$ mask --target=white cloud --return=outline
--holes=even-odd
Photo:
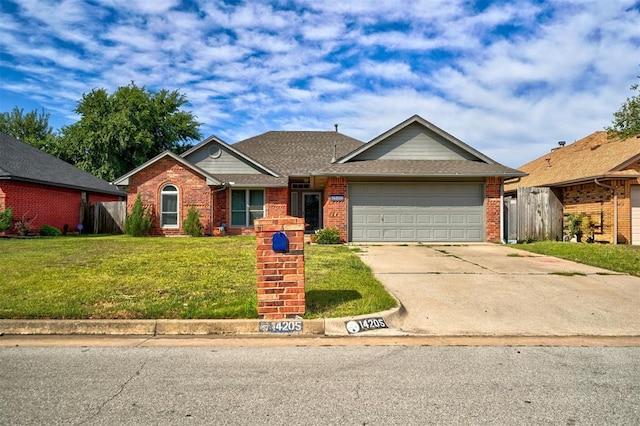
[[[82,94],[100,86],[112,91],[133,81],[152,90],[165,88],[185,93],[206,134],[216,133],[230,143],[272,129],[333,129],[333,123],[339,123],[341,132],[367,141],[416,113],[502,163],[517,166],[541,155],[559,140],[573,141],[605,126],[628,94],[628,87],[637,80],[640,39],[640,15],[632,0],[612,2],[567,0],[498,2],[479,11],[473,2],[461,0],[391,0],[382,2],[315,0],[231,3],[202,1],[193,5],[186,1],[107,0],[92,2],[76,0],[35,0],[20,2],[13,13],[3,6],[16,0],[0,3],[1,96],[6,93],[35,102],[54,112],[60,126],[76,119],[72,111]]]

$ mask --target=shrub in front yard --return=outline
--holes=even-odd
[[[0,232],[3,232],[7,230],[11,227],[13,220],[12,210],[11,208],[7,208],[3,211],[5,212],[0,213]]]
[[[52,236],[54,237],[59,236],[63,233],[57,228],[46,224],[40,228],[39,233],[42,236]]]
[[[199,237],[203,236],[203,227],[200,221],[200,216],[194,205],[189,208],[186,219],[183,222],[183,229],[186,234],[195,237]]]
[[[315,231],[315,239],[316,243],[321,244],[336,244],[340,243],[340,231],[334,227],[325,228]]]
[[[125,231],[127,235],[138,237],[147,235],[151,229],[153,222],[150,212],[146,209],[144,207],[142,203],[140,194],[138,194],[132,210],[131,214],[126,216],[125,227]]]
[[[33,234],[34,229],[32,224],[36,217],[36,216],[32,217],[28,217],[27,214],[29,212],[25,212],[22,218],[15,223],[14,227],[17,232],[22,236],[34,235]]]

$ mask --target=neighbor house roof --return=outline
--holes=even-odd
[[[563,186],[596,179],[636,177],[640,176],[639,167],[631,168],[632,165],[640,160],[640,138],[634,137],[623,140],[617,138],[609,139],[605,131],[598,131],[567,146],[555,148],[550,152],[518,168],[529,175],[519,181],[505,185],[505,191],[514,191],[519,187],[552,186]]]
[[[270,131],[262,134],[236,143],[232,146],[254,159],[259,159],[260,163],[273,170],[282,176],[309,176],[312,171],[326,167],[334,160],[362,146],[363,142],[334,131]]]
[[[107,182],[60,159],[4,133],[0,133],[0,179],[5,179],[75,189],[85,191],[125,196],[127,194]]]

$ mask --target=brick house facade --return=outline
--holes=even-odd
[[[130,210],[138,194],[153,214],[154,222],[152,233],[156,235],[183,235],[182,223],[191,205],[196,206],[206,235],[254,234],[254,221],[261,218],[278,218],[289,216],[303,218],[307,234],[321,228],[338,228],[342,241],[358,241],[360,235],[373,236],[381,241],[475,241],[500,241],[501,220],[500,197],[504,178],[525,175],[497,163],[418,116],[414,116],[366,144],[337,132],[270,132],[230,145],[213,136],[181,155],[165,152],[115,181],[116,185],[127,189]],[[357,211],[363,198],[353,197],[364,186],[375,188],[390,183],[406,194],[402,204],[394,204],[392,188],[387,197],[373,197],[373,202],[379,202],[381,214],[368,214],[370,218],[380,217],[380,223],[361,221]],[[447,193],[453,184],[462,197]],[[453,204],[451,209],[441,207],[442,199]],[[414,187],[421,191],[414,196],[409,192]]]
[[[0,132],[0,212],[11,209],[14,222],[23,220],[29,222],[34,233],[44,225],[54,226],[60,230],[76,231],[81,223],[84,230],[91,230],[87,208],[97,202],[119,201],[124,199],[126,193],[120,191],[108,183],[38,149]],[[10,228],[5,233],[12,234],[19,232],[14,228]]]
[[[594,242],[629,244],[640,244],[640,138],[634,137],[623,140],[608,137],[606,132],[597,132],[566,146],[559,146],[547,154],[519,168],[529,175],[514,183],[508,183],[505,187],[506,193],[514,193],[517,187],[550,187],[562,203],[564,216],[577,215],[586,217],[591,226]]]

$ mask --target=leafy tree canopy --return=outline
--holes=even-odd
[[[8,134],[24,142],[43,150],[48,151],[52,149],[56,139],[56,135],[49,123],[50,114],[43,111],[33,110],[25,114],[22,108],[15,106],[12,111],[0,113],[0,132]]]
[[[199,130],[200,125],[193,114],[180,109],[187,101],[186,97],[177,91],[160,90],[159,92],[150,92],[144,87],[137,86],[133,83],[120,87],[111,95],[104,89],[95,89],[83,95],[75,110],[81,117],[79,121],[62,129],[62,135],[55,154],[82,169],[106,180],[111,181],[133,169],[167,149],[180,154],[193,145],[188,141],[201,138]]]
[[[640,89],[638,84],[633,84],[630,89],[637,92],[636,94],[627,98],[618,111],[614,113],[614,118],[611,126],[606,127],[609,137],[619,137],[625,139],[634,136],[640,135]]]

